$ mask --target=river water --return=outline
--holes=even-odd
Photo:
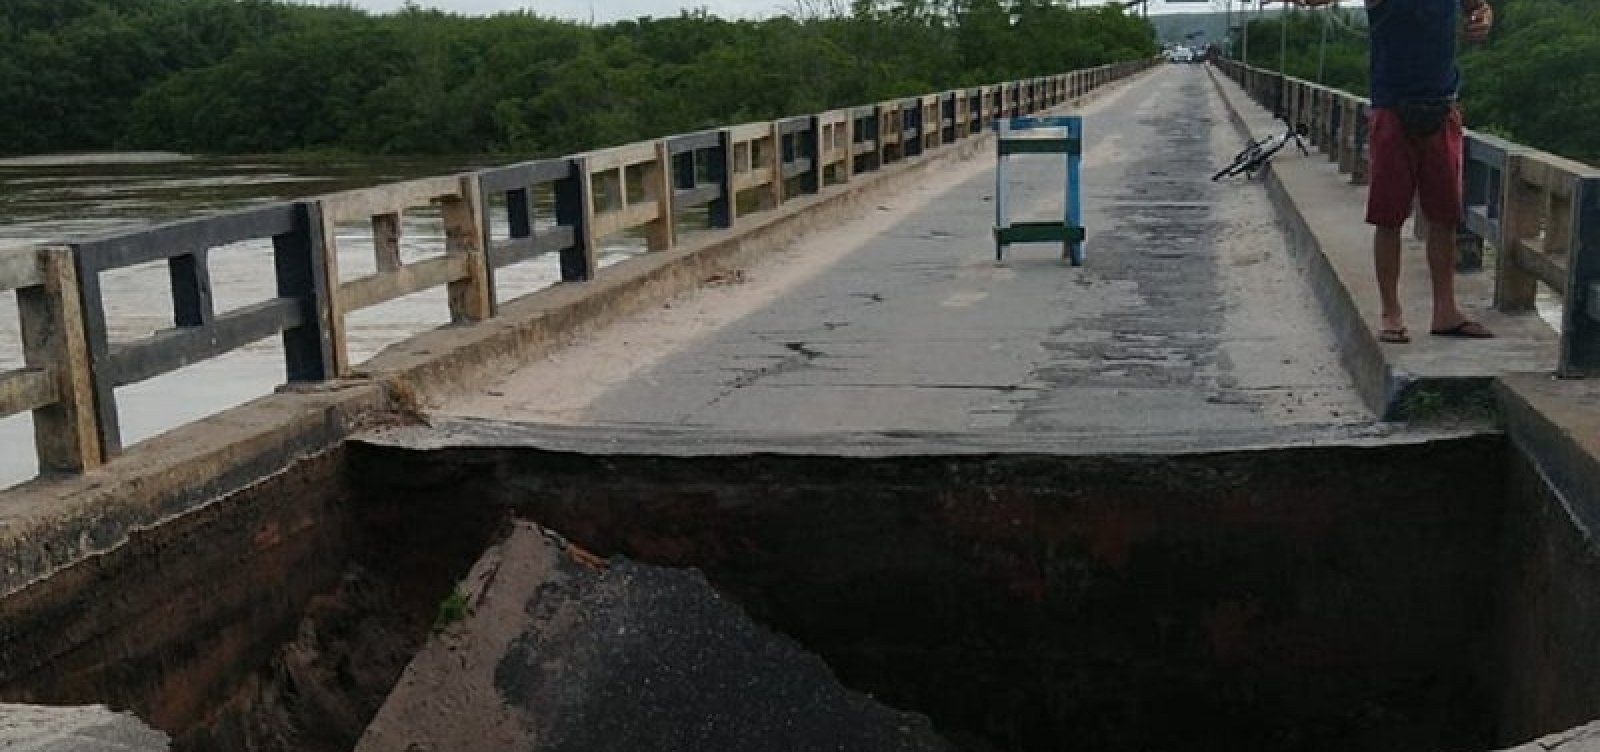
[[[161,153],[27,157],[0,161],[0,249],[85,239],[220,211],[489,166],[469,160],[349,159],[216,159]],[[170,374],[116,390],[125,446],[175,427],[272,392],[284,380],[281,343],[275,337]],[[174,324],[165,262],[106,272],[102,277],[111,341],[128,342]],[[348,315],[348,345],[353,362],[359,363],[393,342],[448,322],[446,292],[440,287]],[[270,298],[274,291],[270,240],[228,245],[211,253],[211,273],[218,314]],[[37,470],[29,416],[0,419],[0,489],[33,477]],[[402,230],[402,257],[409,261],[443,253],[444,233],[436,210],[406,213]],[[560,278],[556,257],[540,258],[496,272],[501,300],[555,283]],[[341,278],[347,280],[374,271],[370,225],[352,224],[337,228]],[[0,304],[0,370],[20,367],[23,363],[16,305]],[[601,254],[601,265],[611,264],[643,249],[638,237],[622,236],[612,240]],[[494,211],[495,235],[505,235],[503,212]],[[548,216],[548,200],[538,201],[539,215]]]

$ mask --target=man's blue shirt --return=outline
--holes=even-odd
[[[1456,61],[1456,48],[1459,0],[1384,0],[1369,8],[1371,102],[1374,107],[1394,107],[1406,102],[1454,100],[1458,94],[1461,76]]]

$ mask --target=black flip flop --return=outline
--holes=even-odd
[[[1405,327],[1397,328],[1383,328],[1378,331],[1378,338],[1380,342],[1400,344],[1409,343],[1410,339],[1407,331]]]
[[[1432,336],[1477,339],[1493,338],[1494,334],[1478,322],[1469,319],[1463,321],[1452,327],[1445,329],[1436,329],[1429,331]]]

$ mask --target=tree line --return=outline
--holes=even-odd
[[[1488,41],[1460,47],[1463,76],[1462,105],[1468,126],[1561,155],[1600,164],[1600,11],[1593,0],[1493,0],[1497,21]],[[1286,22],[1288,43],[1283,63],[1288,74],[1364,95],[1367,91],[1367,37],[1359,10],[1318,10],[1291,13],[1283,19],[1263,19],[1249,23],[1249,63],[1276,71],[1280,65],[1280,39]],[[1323,46],[1325,24],[1327,44]]]
[[[523,12],[473,18],[410,6],[390,14],[262,0],[6,0],[0,4],[0,153],[114,149],[156,149],[229,154],[308,152],[371,154],[475,154],[552,155],[742,121],[769,119],[945,89],[1055,73],[1156,53],[1149,24],[1117,7],[1073,9],[1045,0],[814,0],[786,15],[765,20],[727,20],[701,12],[591,26]]]

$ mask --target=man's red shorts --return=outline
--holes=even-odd
[[[1370,181],[1366,221],[1376,226],[1399,227],[1410,214],[1414,197],[1419,198],[1422,215],[1431,222],[1456,224],[1462,216],[1462,118],[1459,108],[1452,108],[1444,126],[1429,136],[1416,138],[1406,135],[1397,112],[1386,108],[1375,108],[1370,111],[1369,138]]]

